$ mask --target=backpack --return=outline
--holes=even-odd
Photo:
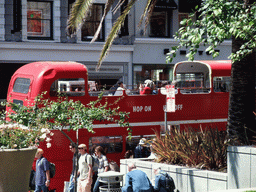
[[[56,168],[54,163],[50,162],[49,163],[50,177],[51,178],[53,178],[55,176]]]
[[[168,192],[173,192],[175,188],[175,184],[173,178],[167,173],[161,173],[164,177],[165,175],[166,185],[165,187]]]
[[[97,172],[98,171],[99,161],[97,157],[93,155],[87,154],[86,153],[85,160],[87,163],[88,165],[87,159],[87,155],[90,155],[92,159],[92,168],[93,172]]]
[[[54,163],[50,162],[45,158],[49,163],[50,178],[53,178],[55,176],[56,168]],[[41,163],[42,163],[42,160],[41,160]],[[43,159],[43,158],[42,158]]]

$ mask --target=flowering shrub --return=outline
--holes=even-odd
[[[87,129],[88,132],[94,132],[93,127],[94,121],[106,121],[118,123],[122,127],[127,128],[128,134],[131,135],[131,129],[127,121],[129,113],[118,111],[119,107],[114,108],[110,108],[111,105],[116,104],[119,100],[112,104],[109,104],[106,100],[104,104],[101,103],[103,93],[99,96],[98,100],[90,102],[89,104],[85,105],[78,101],[70,100],[66,97],[59,96],[57,100],[53,101],[44,98],[45,92],[35,98],[34,101],[28,101],[29,105],[27,106],[22,106],[11,101],[10,101],[1,105],[6,105],[8,110],[0,119],[0,148],[23,148],[38,145],[40,141],[45,140],[47,147],[51,147],[51,136],[54,134],[49,131],[52,130],[58,130],[73,143],[74,143],[67,133],[65,133],[64,128],[75,131],[82,128]],[[6,117],[9,122],[13,122],[12,126],[6,125]],[[19,126],[23,124],[23,127]]]
[[[51,146],[50,142],[51,140],[50,136],[54,135],[47,128],[37,129],[29,129],[28,127],[18,124],[3,124],[1,125],[0,126],[0,148],[3,149],[18,149],[32,147],[36,147],[39,145],[39,141],[43,139],[44,140],[45,139],[47,143],[47,147]]]

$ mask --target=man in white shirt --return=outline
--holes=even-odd
[[[89,192],[91,191],[92,177],[92,157],[87,152],[87,148],[85,144],[80,144],[78,147],[79,152],[81,155],[79,159],[79,162],[78,167],[79,165],[78,172],[78,177],[79,175],[78,184],[78,192]]]

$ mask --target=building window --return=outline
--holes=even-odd
[[[92,7],[92,9],[90,10],[85,22],[84,23],[81,32],[82,37],[82,41],[90,41],[93,37],[100,23],[102,15],[103,15],[104,9],[104,5],[102,4],[93,4]],[[97,41],[104,41],[104,22],[103,25],[99,35]]]
[[[28,39],[39,39],[52,40],[53,38],[53,29],[52,6],[52,2],[29,1],[28,1],[27,4],[27,33]]]
[[[180,23],[182,21],[185,19],[188,19],[189,18],[189,14],[187,13],[180,13],[178,14],[179,28],[181,28],[182,27]]]
[[[170,37],[170,22],[169,15],[168,11],[164,10],[160,11],[160,10],[158,11],[154,11],[152,14],[150,21],[150,37]]]
[[[14,0],[13,3],[13,30],[10,32],[13,34],[16,32],[20,32],[21,30],[21,8],[22,10],[21,1],[19,0]]]
[[[153,11],[152,15],[150,19],[150,32],[149,36],[152,37],[164,37],[169,38],[170,36],[171,31],[170,26],[170,22],[171,18],[170,18],[172,14],[172,10],[173,10],[177,9],[177,5],[174,0],[157,0],[156,4]]]
[[[119,37],[126,36],[130,35],[129,34],[128,23],[128,15],[127,15],[122,26],[120,30]],[[125,0],[121,6],[120,10],[121,12],[122,14],[123,12],[127,6],[128,2],[128,0]]]

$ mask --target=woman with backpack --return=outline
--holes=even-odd
[[[99,163],[98,170],[98,174],[101,173],[108,171],[109,167],[109,164],[103,148],[102,146],[97,146],[95,149],[95,153],[98,159]],[[93,192],[99,192],[100,182],[99,183],[99,179],[98,177],[94,185]]]

